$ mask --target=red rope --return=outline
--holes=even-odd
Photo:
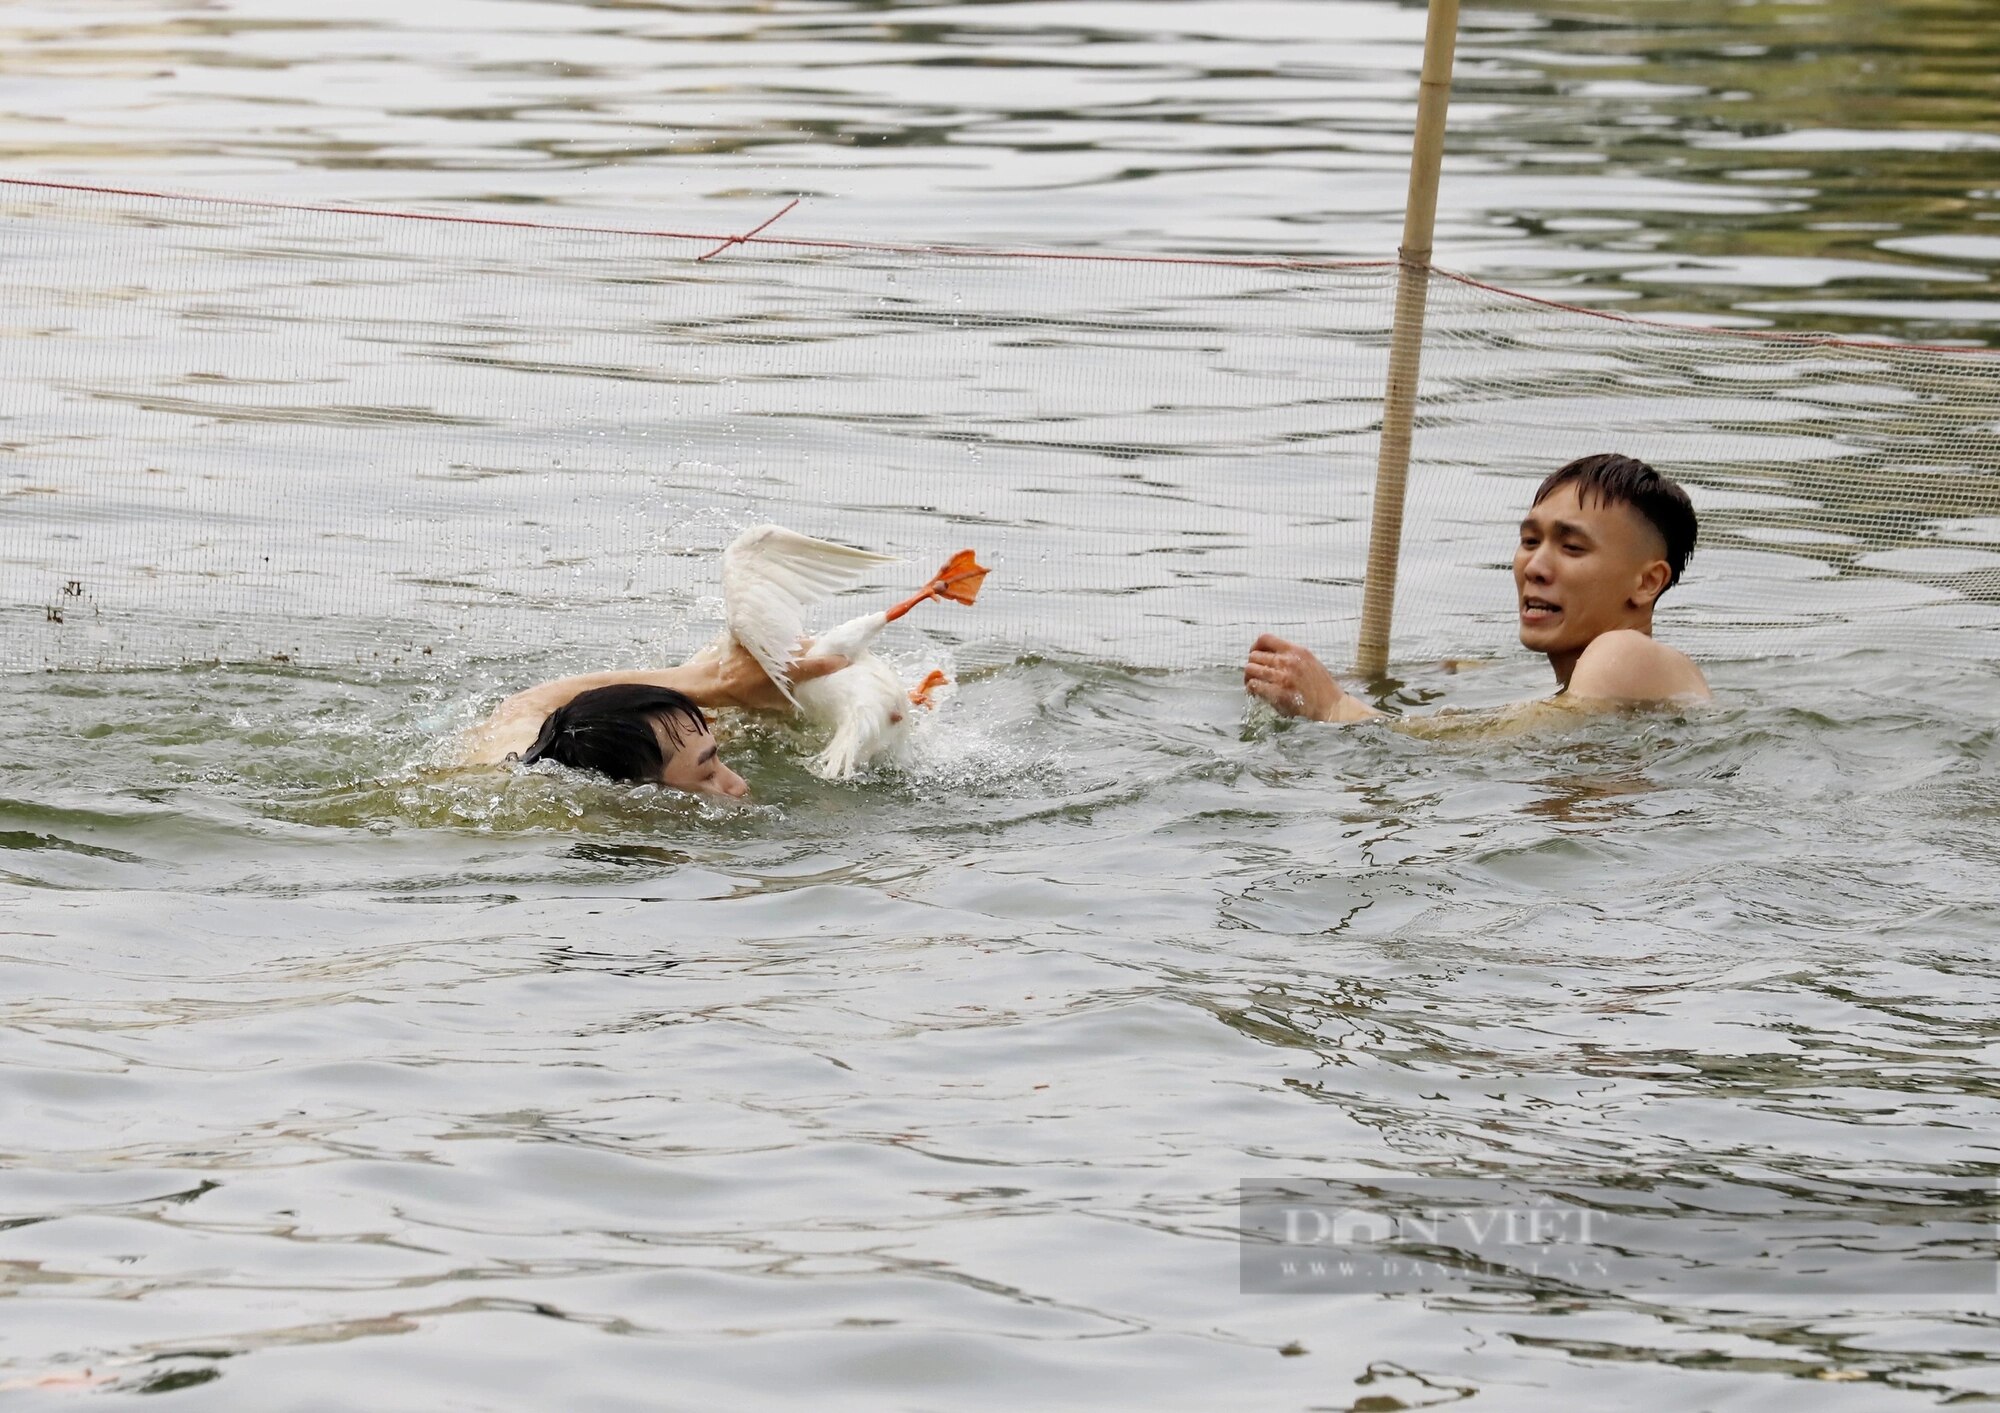
[[[737,244],[786,248],[965,258],[981,258],[1262,269],[1332,270],[1389,268],[1397,265],[1394,259],[1331,261],[1284,258],[1237,258],[1004,249],[962,245],[907,245],[890,243],[760,237],[755,234],[735,235],[420,212],[378,207],[358,207],[290,202],[7,177],[0,177],[0,186],[120,196],[256,209],[563,232],[671,239],[719,243],[718,250]]]
[[[1470,287],[1518,301],[1621,324],[1654,329],[1789,343],[1810,347],[1865,349],[1875,351],[1992,355],[2000,354],[2000,348],[1960,345],[1921,344],[1845,338],[1828,334],[1745,329],[1644,318],[1560,301],[1491,284],[1468,275],[1433,266],[1433,274]]]
[[[730,235],[422,212],[386,208],[286,202],[0,176],[0,186],[175,201],[255,209],[548,231],[701,241],[716,244],[696,261],[705,261],[736,245],[962,258],[975,258],[1312,271],[1396,268],[1401,262],[1393,259],[1331,261],[1289,258],[1237,258],[1027,250],[956,245],[920,245],[763,237],[759,234],[800,204],[797,198],[745,235]],[[1534,295],[1485,282],[1470,276],[1432,265],[1432,273],[1457,283],[1517,301],[1631,326],[1819,347],[2000,356],[2000,348],[1883,342],[1806,333],[1742,329],[1651,320]]]
[[[795,198],[783,208],[746,234],[729,238],[696,259],[698,263],[704,262],[728,249],[733,245],[745,243],[753,239],[783,216],[800,204],[800,198]]]

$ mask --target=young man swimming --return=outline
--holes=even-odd
[[[1561,697],[1623,704],[1709,699],[1710,692],[1702,672],[1687,656],[1652,639],[1654,604],[1678,580],[1695,544],[1698,521],[1682,487],[1634,458],[1605,453],[1572,461],[1544,479],[1521,526],[1513,566],[1522,646],[1549,656]],[[1346,692],[1310,651],[1267,633],[1254,644],[1243,674],[1247,691],[1284,714],[1331,722],[1351,722],[1386,715]]]
[[[736,645],[720,656],[665,669],[585,674],[544,683],[509,697],[463,739],[458,760],[461,765],[533,764],[545,759],[632,783],[647,783],[696,794],[739,799],[750,793],[746,781],[723,763],[702,707],[784,711],[790,706],[766,672],[746,650]],[[829,654],[795,661],[788,672],[792,683],[816,679],[848,666],[847,658]]]

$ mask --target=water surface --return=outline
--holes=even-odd
[[[1001,0],[979,4],[837,3],[677,4],[475,0],[317,7],[263,0],[201,6],[90,2],[0,8],[10,54],[0,120],[6,171],[165,182],[186,189],[290,198],[500,204],[620,215],[654,228],[746,230],[803,195],[778,231],[869,239],[1386,256],[1399,236],[1423,8],[1343,0]],[[1466,11],[1437,245],[1441,264],[1573,288],[1590,302],[1763,324],[1989,341],[2000,310],[1990,270],[2000,249],[2000,116],[1989,91],[2000,41],[1985,0],[1821,0],[1817,3],[1626,2],[1474,7]]]

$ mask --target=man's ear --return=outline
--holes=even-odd
[[[1631,605],[1636,608],[1650,608],[1668,585],[1672,577],[1671,566],[1664,560],[1654,560],[1645,565],[1638,576],[1630,600]]]

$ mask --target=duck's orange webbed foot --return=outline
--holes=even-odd
[[[935,707],[933,695],[938,688],[951,685],[949,677],[942,670],[932,669],[917,688],[909,692],[909,698],[913,706],[928,709]]]
[[[990,571],[977,563],[974,551],[967,549],[955,553],[932,582],[938,596],[969,606],[974,603],[986,577]]]
[[[915,595],[892,608],[886,614],[887,621],[893,622],[927,600],[941,597],[967,606],[974,603],[985,578],[990,571],[977,563],[974,551],[968,549],[957,552],[927,585]]]

